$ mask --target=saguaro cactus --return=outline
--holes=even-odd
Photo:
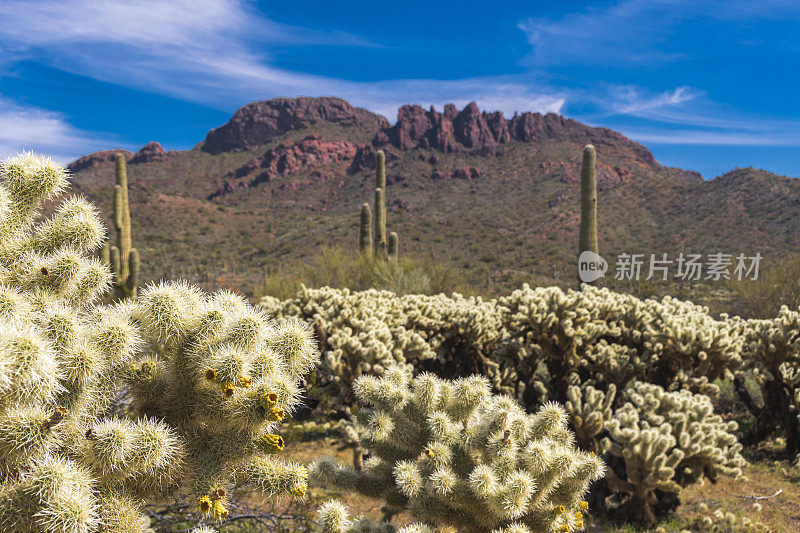
[[[584,146],[581,174],[581,215],[578,256],[586,250],[598,254],[597,223],[597,197],[595,164],[596,158],[596,153],[593,145]]]
[[[359,250],[363,254],[367,254],[372,252],[372,215],[370,207],[368,203],[364,203],[361,208],[360,225]]]
[[[114,202],[114,224],[117,236],[117,246],[111,246],[107,253],[105,247],[101,254],[101,259],[112,267],[114,274],[114,288],[115,296],[119,298],[131,298],[136,296],[140,261],[138,252],[132,245],[131,219],[129,206],[126,161],[123,154],[117,153],[115,157],[116,168],[115,166],[116,180]]]
[[[375,191],[375,197],[374,201],[375,207],[374,240],[373,238],[374,254],[376,258],[385,258],[387,250],[386,223],[385,198],[384,189],[378,187]]]
[[[388,257],[390,260],[397,261],[399,258],[399,238],[397,232],[390,232],[388,240]]]
[[[373,242],[375,257],[385,257],[387,244],[385,198],[386,187],[385,166],[385,153],[380,149],[376,154],[376,168],[375,213],[374,236]]]

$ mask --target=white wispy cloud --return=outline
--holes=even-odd
[[[512,115],[515,111],[562,112],[588,104],[592,109],[581,116],[588,122],[606,126],[605,119],[630,118],[648,122],[647,127],[623,130],[641,142],[703,144],[795,144],[797,137],[785,133],[800,129],[800,123],[739,117],[736,110],[724,109],[709,101],[702,89],[679,83],[660,91],[598,79],[591,89],[562,86],[563,80],[547,75],[547,68],[564,64],[620,65],[679,61],[692,46],[674,39],[673,28],[691,20],[739,21],[764,17],[763,8],[741,0],[697,2],[690,0],[624,0],[603,8],[589,8],[557,18],[522,20],[518,25],[531,43],[531,73],[450,80],[428,79],[398,79],[366,83],[293,71],[273,66],[270,50],[277,46],[318,45],[342,47],[379,47],[383,45],[345,32],[312,30],[277,23],[263,16],[250,1],[232,0],[5,0],[0,3],[0,67],[28,58],[74,73],[136,89],[158,93],[228,111],[248,102],[279,96],[337,96],[395,120],[397,108],[410,102],[441,109],[446,102],[462,106],[473,100],[483,109]],[[62,116],[42,109],[15,107],[8,101],[0,109],[0,148],[9,152],[44,138],[62,158],[106,147],[99,134],[76,131]],[[767,0],[772,18],[794,17],[796,9],[789,0]]]
[[[613,113],[644,117],[651,116],[651,112],[667,107],[676,107],[702,96],[701,92],[687,86],[681,86],[672,90],[653,95],[643,95],[640,88],[630,85],[611,87],[608,95]]]
[[[678,129],[674,130],[651,130],[622,127],[621,130],[623,134],[639,142],[647,143],[683,145],[730,146],[800,146],[800,135],[797,130],[780,132],[770,131],[727,131],[697,130]]]
[[[72,126],[61,114],[39,108],[19,105],[0,96],[0,160],[25,150],[31,150],[41,153],[45,153],[62,163],[67,163],[82,155],[98,150],[102,147],[113,148],[108,143],[113,141],[109,135],[100,135],[82,131]]]
[[[624,0],[602,7],[593,6],[556,18],[534,17],[521,20],[517,27],[524,31],[533,50],[528,62],[535,65],[570,64],[603,65],[614,67],[649,64],[655,65],[675,61],[707,52],[707,46],[697,46],[708,41],[726,43],[737,37],[748,38],[752,44],[768,47],[786,45],[772,40],[754,40],[752,33],[753,26],[763,22],[800,20],[800,6],[793,0],[762,0],[758,2],[743,0]],[[676,29],[686,24],[698,24],[698,31],[676,33]]]
[[[497,78],[480,78],[459,80],[409,79],[365,83],[308,74],[274,67],[264,50],[272,44],[290,45],[321,44],[340,46],[381,46],[353,35],[336,32],[320,32],[278,24],[264,17],[249,4],[235,0],[147,0],[134,3],[122,0],[91,1],[35,0],[12,0],[0,3],[0,19],[13,21],[0,27],[0,44],[12,50],[17,59],[29,53],[39,54],[45,49],[58,67],[101,80],[168,95],[225,110],[253,101],[278,96],[339,96],[394,120],[398,106],[410,103],[439,106],[449,102],[464,104],[475,99],[482,107],[513,113],[517,111],[559,112],[564,104],[563,95],[537,90],[528,84]]]

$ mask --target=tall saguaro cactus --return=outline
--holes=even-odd
[[[363,254],[367,254],[372,252],[372,215],[370,207],[368,203],[364,203],[361,210],[360,223],[359,250]]]
[[[376,173],[375,206],[374,237],[373,241],[374,251],[374,255],[379,258],[385,258],[387,250],[386,216],[385,195],[386,188],[385,165],[385,153],[380,149],[376,154]]]
[[[140,263],[138,251],[132,245],[131,221],[128,194],[128,186],[125,156],[118,152],[115,157],[116,169],[115,167],[116,181],[114,199],[114,224],[117,236],[117,244],[102,252],[102,259],[113,268],[114,276],[114,288],[115,296],[119,298],[132,298],[136,296]]]
[[[596,159],[596,153],[593,144],[584,146],[581,173],[581,215],[578,256],[585,251],[590,251],[599,255],[597,233],[597,196],[595,163]]]

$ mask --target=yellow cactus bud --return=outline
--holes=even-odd
[[[205,379],[208,381],[212,381],[212,382],[217,380],[217,374],[216,370],[210,368],[205,371]]]
[[[275,454],[281,452],[284,447],[284,440],[280,435],[274,434],[268,434],[262,436],[259,440],[259,448],[267,454]]]
[[[241,376],[239,380],[240,385],[244,387],[250,387],[252,380],[250,377],[245,376]]]
[[[223,388],[222,389],[223,393],[226,398],[230,398],[234,396],[235,392],[235,388],[233,384],[231,383],[225,383],[227,384],[223,384]]]
[[[307,487],[305,484],[296,484],[291,488],[290,492],[294,495],[299,497],[303,497],[306,495]]]

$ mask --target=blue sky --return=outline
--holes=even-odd
[[[449,101],[461,106],[474,99],[485,110],[556,112],[589,124],[616,129],[647,146],[662,164],[697,170],[709,179],[736,167],[751,166],[800,177],[800,107],[797,96],[800,73],[800,3],[795,1],[625,0],[617,2],[487,1],[439,2],[250,2],[230,0],[0,0],[0,158],[26,148],[48,153],[65,162],[92,151],[117,147],[135,149],[153,139],[170,149],[191,148],[210,129],[224,123],[237,108],[251,101],[280,96],[339,96],[395,120],[397,107],[410,102],[440,108]]]

